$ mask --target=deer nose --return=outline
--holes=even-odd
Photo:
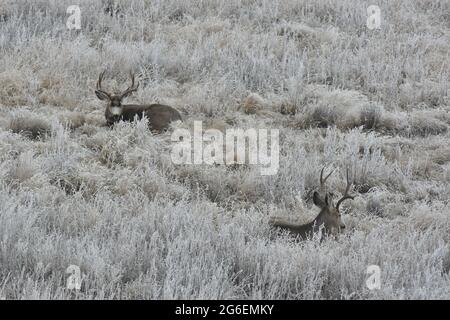
[[[341,225],[340,227],[341,229],[345,229],[346,226],[345,225]]]

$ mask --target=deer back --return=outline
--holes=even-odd
[[[293,235],[298,237],[302,239],[306,239],[312,236],[314,232],[315,232],[319,229],[320,225],[315,220],[309,223],[302,225],[297,225],[281,219],[274,219],[269,222],[272,227],[276,227],[287,231]]]
[[[169,106],[160,104],[153,104],[149,105],[123,105],[123,120],[132,121],[136,115],[140,120],[144,114],[148,118],[150,129],[157,131],[162,131],[168,128],[170,123],[173,121],[182,120],[180,113],[175,109]]]

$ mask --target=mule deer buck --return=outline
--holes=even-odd
[[[130,74],[131,78],[131,86],[120,94],[110,94],[102,89],[102,81],[105,71],[103,71],[99,76],[96,87],[95,93],[99,99],[107,102],[105,113],[107,124],[110,126],[121,120],[126,121],[133,121],[136,116],[140,120],[144,115],[148,118],[150,127],[152,131],[160,132],[168,128],[169,124],[173,121],[182,120],[180,113],[175,109],[169,106],[160,104],[142,105],[126,104],[122,104],[123,99],[129,96],[138,89],[139,84],[135,85],[135,78],[134,74]]]
[[[325,190],[325,196],[321,197],[317,191],[313,193],[313,201],[315,205],[321,209],[321,210],[314,220],[309,223],[302,225],[296,225],[282,219],[277,218],[273,219],[269,222],[272,226],[288,231],[292,234],[303,239],[310,238],[313,234],[318,232],[322,227],[325,234],[336,234],[345,228],[339,209],[343,201],[347,199],[354,199],[354,196],[349,195],[351,184],[349,180],[348,169],[347,170],[347,183],[344,195],[338,200],[334,207],[331,197],[325,189],[325,183],[332,172],[330,172],[324,179],[323,176],[324,167],[320,174],[320,189],[321,191]]]

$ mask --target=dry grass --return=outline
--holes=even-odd
[[[280,1],[131,1],[129,5],[112,8],[109,1],[81,0],[83,32],[67,31],[64,22],[69,1],[5,1],[0,14],[0,296],[9,299],[207,299],[228,298],[295,299],[448,299],[450,295],[450,161],[449,36],[448,1],[378,1],[383,15],[381,30],[371,31],[365,28],[367,1],[296,0]],[[175,166],[170,159],[170,132],[157,136],[148,131],[146,120],[106,127],[101,103],[92,92],[99,72],[107,67],[109,72],[105,85],[112,90],[123,90],[129,69],[136,71],[142,86],[129,102],[170,104],[180,110],[185,120],[180,126],[191,129],[195,120],[204,120],[203,128],[280,128],[280,168],[275,176],[261,176],[258,166]],[[288,237],[276,235],[267,223],[271,216],[284,216],[297,221],[309,221],[317,212],[311,202],[312,191],[318,187],[318,172],[325,165],[336,168],[328,183],[336,197],[343,193],[345,169],[349,167],[357,197],[345,205],[346,232],[336,239],[295,243]],[[83,276],[81,289],[76,295],[65,288],[66,268],[72,264],[80,266]],[[366,268],[373,263],[382,267],[381,289],[372,291],[365,288]]]

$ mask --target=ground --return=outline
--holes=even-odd
[[[116,5],[111,1],[80,0],[81,30],[66,28],[71,1],[0,1],[0,6],[0,298],[11,299],[246,299],[450,299],[450,100],[449,95],[450,3],[445,0],[383,0],[373,1],[290,0],[132,1]],[[105,127],[104,104],[93,93],[99,73],[107,69],[103,87],[116,92],[129,86],[128,72],[135,71],[141,88],[126,101],[132,103],[165,103],[179,110],[184,120],[180,127],[191,129],[195,120],[202,121],[204,129],[257,128],[280,129],[280,166],[276,175],[262,176],[257,165],[175,165],[171,160],[171,131],[157,135],[149,131],[145,120]],[[337,198],[345,190],[345,172],[348,167],[356,200],[344,202],[345,232],[336,237],[298,241],[269,227],[269,218],[279,216],[301,223],[312,220],[318,212],[311,199],[319,183],[319,172],[323,166],[335,170],[329,181],[329,188]],[[67,269],[72,265],[80,267],[81,289],[67,288]],[[367,267],[380,266],[380,288],[369,290]],[[369,28],[367,7],[374,4],[380,8],[379,28]]]

